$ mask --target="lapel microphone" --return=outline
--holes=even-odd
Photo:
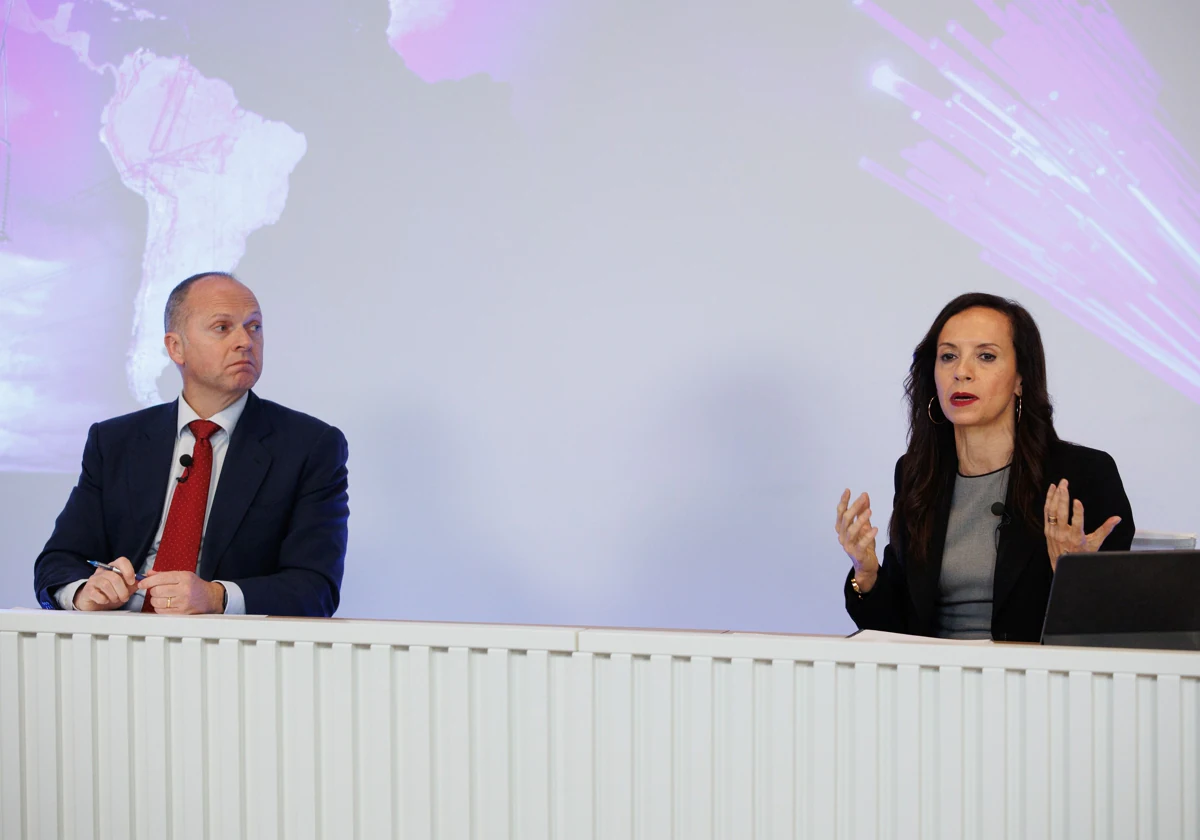
[[[184,469],[182,474],[176,478],[177,483],[181,484],[186,482],[190,474],[190,468],[193,464],[193,459],[191,455],[187,454],[182,454],[179,459],[179,463]]]
[[[994,542],[997,553],[999,553],[1001,534],[1001,529],[1010,523],[1010,518],[1005,505],[1001,502],[994,502],[990,508],[990,512],[999,519],[994,532]]]

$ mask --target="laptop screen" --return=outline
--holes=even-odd
[[[1059,559],[1051,588],[1042,635],[1042,644],[1090,645],[1124,647],[1162,647],[1174,649],[1200,649],[1200,551],[1144,551],[1140,552],[1106,552],[1064,555]]]

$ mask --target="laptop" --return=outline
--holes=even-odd
[[[1137,551],[1063,555],[1059,558],[1051,587],[1041,639],[1041,644],[1186,650],[1200,650],[1200,550],[1183,551]]]

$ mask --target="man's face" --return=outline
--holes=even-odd
[[[214,276],[200,280],[190,287],[182,309],[180,321],[165,339],[169,355],[181,371],[185,394],[199,401],[216,401],[228,406],[255,385],[261,373],[263,353],[262,317],[256,297],[246,286],[230,278]]]

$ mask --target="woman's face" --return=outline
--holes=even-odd
[[[1016,395],[1021,394],[1021,378],[1018,371],[1011,324],[1006,315],[990,308],[974,307],[959,313],[948,320],[939,335],[934,371],[938,400],[944,414],[955,426],[980,427],[1010,423],[1015,416]]]

